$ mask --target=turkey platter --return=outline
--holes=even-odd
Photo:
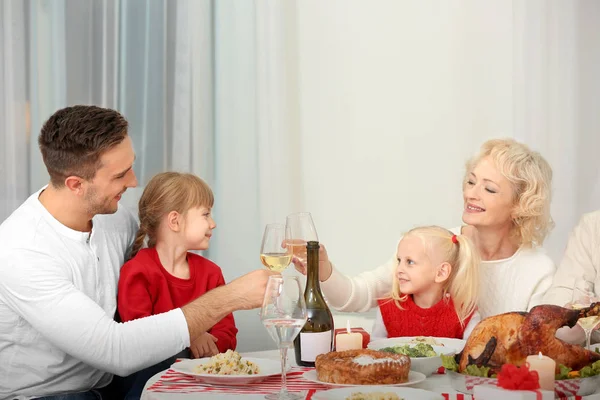
[[[474,329],[468,339],[462,352],[456,355],[455,359],[458,364],[458,372],[464,372],[468,365],[485,366],[490,368],[490,373],[495,374],[499,372],[502,365],[507,363],[519,366],[524,364],[528,355],[541,353],[555,360],[557,367],[561,364],[574,370],[578,370],[600,359],[600,354],[586,349],[581,346],[569,344],[555,337],[557,329],[563,326],[574,327],[579,318],[600,315],[600,301],[585,308],[574,310],[552,305],[540,305],[533,308],[528,312],[511,312],[489,317],[481,321]]]

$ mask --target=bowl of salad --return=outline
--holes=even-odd
[[[392,344],[389,346],[382,346],[380,343],[375,350],[399,354],[403,354],[409,356],[411,361],[411,370],[422,373],[427,376],[431,375],[439,369],[442,365],[442,360],[440,355],[453,356],[456,352],[452,349],[440,346],[433,346],[425,343],[411,344]]]
[[[585,367],[578,371],[573,371],[563,365],[559,365],[560,372],[555,376],[555,392],[557,397],[582,396],[586,396],[595,393],[600,386],[600,360]],[[473,365],[467,366],[466,370],[460,373],[458,371],[458,365],[453,357],[441,356],[443,365],[450,379],[453,389],[462,393],[473,394],[473,386],[486,384],[496,386],[498,381],[495,375],[491,375],[490,368],[484,366],[480,367]]]

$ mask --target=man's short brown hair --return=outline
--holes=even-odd
[[[92,180],[101,165],[100,158],[103,153],[122,142],[127,135],[128,123],[120,113],[114,110],[95,106],[78,105],[57,110],[44,124],[38,139],[38,143],[53,186],[62,187],[67,177],[72,176],[77,176],[87,180]]]

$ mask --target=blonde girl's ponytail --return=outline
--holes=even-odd
[[[464,321],[475,311],[479,298],[479,275],[480,257],[471,240],[464,235],[453,235],[450,239],[458,249],[457,256],[452,266],[455,271],[451,275],[448,291],[454,303],[456,311],[460,321],[464,326]]]

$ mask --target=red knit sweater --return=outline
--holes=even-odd
[[[451,299],[446,303],[443,299],[430,308],[422,308],[415,304],[410,294],[405,302],[401,302],[403,309],[399,309],[393,301],[388,299],[378,301],[383,321],[389,337],[416,336],[426,336],[456,338],[463,339],[464,330],[472,316],[472,314],[466,319],[462,327]]]
[[[187,253],[187,259],[190,271],[190,279],[183,279],[173,276],[163,268],[155,248],[149,248],[141,250],[121,268],[118,290],[118,312],[123,322],[176,309],[186,304],[214,288],[225,284],[221,269],[208,259],[193,253]],[[216,344],[220,352],[224,352],[228,349],[235,350],[237,329],[232,314],[229,314],[210,329],[209,333],[218,338]]]

